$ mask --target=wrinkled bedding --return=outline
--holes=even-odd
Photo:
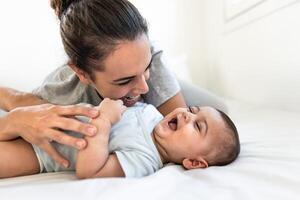
[[[211,167],[207,169],[201,169],[186,171],[180,166],[172,165],[168,165],[156,173],[150,176],[138,179],[111,178],[83,180],[77,180],[73,173],[68,172],[44,174],[0,180],[0,192],[2,200],[7,199],[11,200],[22,199],[28,199],[32,200],[37,199],[50,200],[63,198],[75,200],[90,199],[133,199],[194,199],[247,200],[249,199],[296,200],[300,198],[300,113],[273,109],[266,109],[254,106],[251,106],[236,102],[229,101],[229,111],[239,130],[241,143],[241,153],[239,158],[233,163],[224,167]]]

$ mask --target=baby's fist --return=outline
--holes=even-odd
[[[120,100],[112,100],[108,98],[106,98],[100,103],[99,107],[100,113],[100,117],[103,117],[107,119],[113,124],[119,121],[120,120],[123,113],[126,109],[126,106],[124,106],[122,101]]]

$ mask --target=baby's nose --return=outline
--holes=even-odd
[[[180,113],[178,117],[181,119],[183,119],[184,122],[186,122],[190,119],[189,118],[188,114],[183,112],[184,113]]]

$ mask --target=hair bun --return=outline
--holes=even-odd
[[[59,19],[61,19],[61,17],[63,14],[74,1],[77,1],[75,0],[50,0],[50,4],[51,6],[54,10]]]

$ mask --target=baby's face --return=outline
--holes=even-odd
[[[209,154],[211,150],[214,143],[221,138],[220,136],[225,128],[225,124],[219,112],[213,108],[209,107],[191,107],[189,108],[179,108],[175,110],[169,114],[155,127],[154,132],[157,141],[165,151],[172,162],[180,162],[184,158],[191,158],[196,159],[198,155],[204,156]]]

